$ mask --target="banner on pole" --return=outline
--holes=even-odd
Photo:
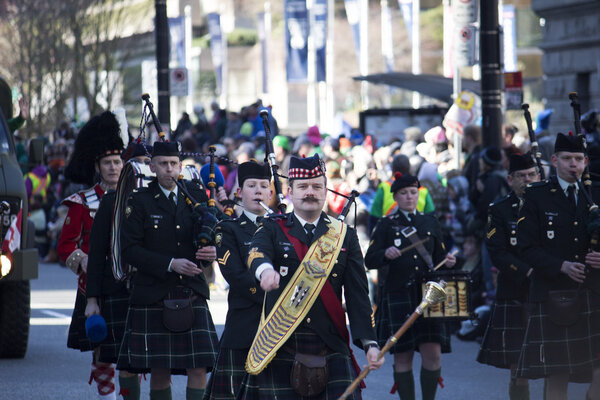
[[[360,54],[361,50],[360,39],[360,16],[358,0],[345,0],[345,6],[347,18],[352,30],[353,39],[354,39],[357,61],[357,65],[360,65]]]
[[[307,46],[309,24],[308,17],[308,13],[305,0],[286,0],[284,5],[285,31],[286,46],[287,50],[286,69],[288,82],[295,82],[299,83],[307,81],[307,67],[308,45]]]
[[[454,28],[453,29],[453,64],[458,67],[473,66],[477,61],[477,48],[476,43],[477,29],[474,24],[477,20],[477,0],[452,0],[452,15]]]
[[[182,17],[168,18],[170,42],[170,61],[169,63],[171,67],[187,67],[186,63],[185,26],[185,16],[180,16]]]
[[[225,39],[222,32],[220,15],[217,13],[209,13],[207,16],[208,27],[210,38],[210,45],[213,65],[215,70],[216,84],[218,93],[221,94],[223,86],[223,53],[224,41]]]
[[[504,72],[505,94],[505,99],[506,109],[511,110],[520,110],[523,102],[523,89],[522,74],[521,70],[516,72]]]
[[[311,27],[309,27],[315,44],[316,56],[316,82],[324,82],[326,79],[326,54],[327,32],[327,0],[315,0],[313,7],[315,25]]]
[[[516,26],[515,9],[514,5],[504,5],[502,18],[503,24],[503,47],[504,69],[505,72],[514,72],[518,70],[517,61],[517,49]]]

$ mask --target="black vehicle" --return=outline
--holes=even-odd
[[[4,114],[0,109],[0,241],[4,241],[6,234],[18,217],[20,210],[22,215],[20,230],[20,237],[15,241],[20,245],[11,253],[3,253],[0,249],[0,358],[24,358],[27,348],[30,320],[30,280],[38,277],[38,252],[35,246],[34,239],[35,229],[32,222],[28,221],[28,203],[23,174],[17,160],[13,137],[7,125]],[[34,139],[30,145],[30,161],[37,164],[41,162],[43,155],[43,143],[41,139]]]

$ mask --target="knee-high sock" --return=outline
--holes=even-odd
[[[433,371],[428,370],[424,368],[421,368],[420,378],[422,393],[423,400],[434,400],[436,393],[439,379],[441,375],[441,368],[437,370]]]
[[[511,379],[509,386],[509,400],[530,400],[529,389],[529,384],[523,385],[517,385],[516,379]]]
[[[92,364],[92,369],[90,379],[90,385],[92,380],[96,381],[98,393],[101,396],[107,396],[115,392],[115,386],[114,382],[115,370],[113,364],[104,365],[100,365]]]
[[[206,389],[198,389],[194,388],[186,387],[186,400],[202,400],[204,396],[205,390]]]
[[[124,400],[140,400],[140,377],[137,375],[133,375],[125,377],[119,376],[119,382],[120,388],[119,395],[123,396]]]
[[[404,372],[394,372],[394,379],[395,385],[401,400],[415,400],[415,391],[414,378],[412,370]]]
[[[171,391],[171,387],[169,387],[165,389],[151,389],[150,392],[150,400],[172,400]]]

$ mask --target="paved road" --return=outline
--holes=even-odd
[[[29,399],[33,400],[52,399],[95,399],[95,390],[86,384],[89,377],[91,358],[90,353],[82,353],[66,348],[67,331],[75,295],[76,279],[70,271],[55,264],[40,264],[40,278],[32,283],[32,311],[30,339],[27,355],[23,360],[0,360],[0,399]],[[508,399],[507,390],[508,375],[506,371],[475,363],[478,347],[476,342],[462,342],[453,337],[453,352],[443,356],[443,375],[445,388],[438,391],[438,399],[456,400],[469,399],[503,400]],[[367,379],[367,388],[363,393],[364,399],[398,399],[397,395],[388,394],[392,384],[392,358],[387,356],[385,365],[381,369],[370,374]],[[210,307],[218,333],[222,332],[227,307],[225,292],[213,292]],[[185,377],[173,377],[173,399],[185,399]],[[587,386],[570,384],[570,399],[584,399]],[[541,399],[542,381],[534,381],[531,385],[531,399]],[[149,382],[142,382],[142,398],[148,399]],[[362,351],[355,349],[360,364],[365,363]],[[416,355],[414,371],[418,381],[419,359]],[[417,381],[417,393],[421,392]]]

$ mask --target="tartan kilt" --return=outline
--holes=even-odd
[[[85,310],[87,303],[87,297],[77,289],[76,298],[68,333],[67,346],[68,348],[77,349],[83,352],[92,350],[99,345],[91,342],[88,338],[86,333],[85,324],[86,321]]]
[[[523,340],[525,334],[524,307],[520,302],[507,300],[497,300],[493,307],[491,316],[482,343],[477,359],[479,363],[486,364],[500,368],[510,369],[511,365],[516,365],[518,362]]]
[[[243,381],[247,373],[245,369],[245,365],[248,352],[248,349],[231,349],[221,347],[207,386],[204,398],[206,400],[234,400],[240,390]]]
[[[306,399],[299,395],[291,388],[290,377],[294,356],[290,351],[311,354],[321,354],[325,349],[328,372],[328,381],[325,391],[319,395],[310,397],[310,400],[337,400],[351,383],[356,375],[349,355],[331,352],[317,334],[307,328],[300,326],[292,335],[265,369],[259,375],[250,375],[245,379],[237,400],[295,400]],[[359,389],[347,398],[357,400],[362,399]]]
[[[557,374],[569,374],[571,382],[587,383],[591,381],[593,369],[600,367],[600,296],[588,290],[582,290],[582,296],[583,304],[579,319],[574,325],[566,327],[559,326],[551,322],[547,315],[547,308],[544,302],[533,303],[527,326],[516,373],[517,377],[535,379]]]
[[[173,374],[185,374],[187,369],[206,367],[207,372],[211,371],[216,359],[218,340],[214,325],[205,298],[199,297],[193,301],[194,322],[192,327],[189,331],[181,333],[174,333],[165,328],[162,321],[162,311],[163,307],[161,302],[150,305],[130,305],[123,339],[118,358],[117,368],[132,371],[143,371],[154,368],[170,369]]]
[[[116,363],[118,358],[120,346],[124,335],[126,320],[129,304],[129,294],[125,288],[113,294],[104,296],[101,303],[101,314],[105,319],[107,327],[107,338],[101,343],[99,353],[99,361],[106,363]]]
[[[377,336],[380,347],[383,347],[387,341],[404,323],[415,310],[420,302],[416,302],[409,289],[401,292],[384,293],[375,313],[375,319]],[[405,352],[418,349],[419,344],[424,343],[440,343],[442,353],[451,353],[450,334],[446,322],[429,320],[419,317],[390,350],[390,354]]]

